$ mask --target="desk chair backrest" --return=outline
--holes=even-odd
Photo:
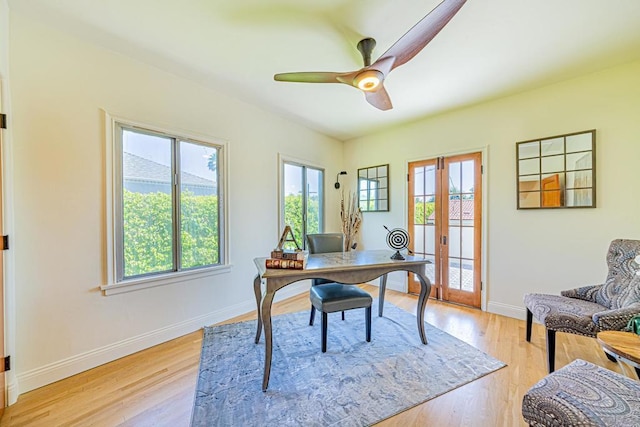
[[[316,254],[338,252],[343,252],[344,246],[344,235],[341,233],[321,233],[319,234],[309,234],[306,236],[308,249],[310,254]],[[333,282],[325,279],[312,279],[312,286]]]
[[[344,235],[341,233],[323,233],[319,234],[307,234],[307,241],[308,249],[310,254],[315,254],[337,252],[343,252],[344,248]]]

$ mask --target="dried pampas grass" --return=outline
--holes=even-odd
[[[357,245],[355,241],[361,226],[362,220],[362,212],[358,205],[357,193],[349,193],[348,198],[345,204],[345,195],[343,190],[341,201],[341,208],[340,212],[342,224],[342,231],[345,237],[344,245],[345,243],[344,251],[349,251]]]

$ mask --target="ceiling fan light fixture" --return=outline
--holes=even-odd
[[[364,91],[373,91],[377,89],[380,85],[383,79],[384,79],[384,75],[380,71],[374,70],[365,70],[357,75],[354,80],[354,84],[360,89]]]

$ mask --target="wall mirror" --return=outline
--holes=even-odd
[[[574,133],[544,138],[516,143],[517,169],[517,209],[564,208],[592,208],[596,206],[595,130]]]
[[[385,211],[389,211],[389,164],[358,169],[358,183],[359,205],[362,212]]]

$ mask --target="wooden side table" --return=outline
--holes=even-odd
[[[617,331],[604,331],[597,334],[597,339],[606,353],[634,368],[637,376],[640,378],[640,336],[631,332]]]

